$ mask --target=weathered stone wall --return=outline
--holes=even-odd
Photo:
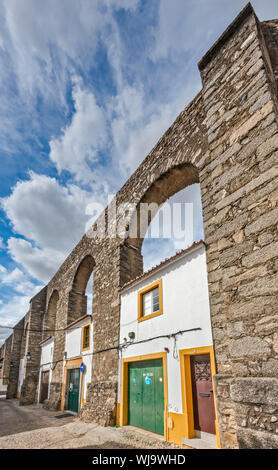
[[[28,351],[27,352],[28,344],[29,329],[30,317],[30,311],[28,311],[28,312],[24,317],[24,328],[22,337],[21,344],[20,358],[24,358],[26,355]]]
[[[56,323],[56,318],[57,304],[59,299],[59,295],[57,291],[55,290],[52,294],[45,312],[42,319],[42,327],[43,331],[42,338],[43,341],[50,337],[54,335]]]
[[[45,302],[46,302],[47,287],[44,287],[37,295],[31,299],[30,306],[30,310],[28,316],[28,328],[26,340],[25,351],[31,355],[31,360],[25,360],[24,380],[21,388],[20,405],[26,405],[34,403],[36,400],[36,394],[38,383],[41,352],[40,343],[42,339],[42,324],[46,306]]]
[[[278,19],[272,20],[261,23],[262,31],[264,36],[270,59],[272,68],[274,74],[276,85],[278,90],[278,50],[277,46],[278,40]]]
[[[3,372],[3,385],[7,385],[8,384],[10,365],[11,348],[12,344],[12,335],[10,335],[5,342],[4,356],[3,359],[3,368],[2,366]]]
[[[3,377],[3,362],[4,358],[5,342],[0,348],[0,379],[4,378]]]
[[[20,357],[21,347],[21,343],[23,332],[24,322],[24,318],[18,322],[13,331],[11,348],[10,357],[10,362],[12,362],[13,366],[10,366],[9,373],[8,384],[6,398],[8,399],[12,398],[16,398],[17,394],[18,382],[19,371]]]
[[[211,310],[217,369],[215,380],[217,393],[217,404],[222,447],[256,447],[260,441],[260,447],[277,446],[276,421],[277,406],[273,399],[277,386],[278,359],[277,352],[277,266],[278,245],[277,226],[278,209],[277,205],[278,143],[277,113],[274,77],[269,66],[270,62],[257,19],[250,8],[239,19],[218,45],[206,55],[199,65],[203,83],[203,100],[207,115],[208,136],[210,155],[200,175],[203,198],[203,209]],[[266,440],[261,431],[272,433]]]
[[[190,184],[200,181],[203,211],[212,324],[217,370],[215,378],[218,416],[222,447],[277,447],[275,392],[277,385],[278,342],[277,335],[277,214],[278,136],[277,113],[277,63],[274,48],[278,36],[264,24],[262,30],[250,3],[240,14],[205,56],[199,64],[203,85],[202,91],[183,111],[119,192],[114,200],[117,206],[123,203],[157,202],[161,204],[169,197]],[[86,306],[85,285],[90,273],[94,269],[93,321],[94,327],[94,348],[92,382],[88,387],[87,401],[80,414],[84,420],[94,420],[104,425],[111,424],[115,416],[118,367],[119,315],[119,288],[126,282],[142,273],[141,238],[133,234],[125,239],[107,237],[103,239],[84,236],[43,291],[31,301],[30,325],[41,325],[42,317],[54,291],[59,292],[56,307],[54,366],[48,406],[55,409],[60,407],[63,373],[62,364],[65,340],[64,328],[72,321],[82,315]],[[39,335],[29,338],[28,349],[34,358],[33,366],[26,372],[21,403],[33,402],[38,375],[39,353]],[[108,229],[115,226],[115,220],[108,226],[108,208],[95,224]],[[122,223],[123,229],[132,228],[136,219],[131,211],[127,227],[123,223],[123,214],[119,214],[117,221]],[[77,277],[81,281],[77,289]]]

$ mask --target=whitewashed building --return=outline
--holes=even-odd
[[[86,315],[72,323],[66,328],[65,347],[63,363],[63,384],[61,402],[61,410],[67,410],[78,413],[86,399],[87,384],[91,382],[93,342],[93,334],[92,319],[91,315]],[[41,343],[41,365],[39,389],[38,394],[38,400],[42,402],[49,397],[49,386],[52,376],[52,370],[55,365],[53,361],[53,350],[54,342],[53,337]]]
[[[41,358],[39,379],[38,390],[38,395],[37,399],[39,403],[43,403],[47,399],[49,398],[49,384],[51,383],[53,366],[54,339],[54,337],[52,336],[41,342]],[[24,363],[23,368],[24,370]]]
[[[215,369],[208,291],[205,244],[201,241],[182,251],[124,286],[120,294],[121,306],[120,329],[119,378],[117,418],[119,425],[131,425],[164,435],[165,440],[194,447],[199,446],[216,447],[218,433],[212,379]]]

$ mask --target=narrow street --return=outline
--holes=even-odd
[[[162,436],[130,426],[120,427],[103,427],[95,423],[85,423],[79,420],[77,416],[73,416],[59,419],[54,418],[62,412],[44,410],[41,405],[32,405],[19,407],[18,400],[7,400],[3,397],[0,397],[0,449],[65,449],[70,448],[93,449],[168,449],[181,447],[165,442]]]
[[[0,396],[0,437],[37,429],[55,426],[60,426],[73,421],[74,416],[58,419],[54,417],[62,413],[55,411],[49,411],[42,408],[40,404],[25,406],[19,406],[19,401],[15,399],[6,400],[5,396]]]

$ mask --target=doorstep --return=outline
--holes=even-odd
[[[190,439],[182,438],[182,444],[188,446],[189,446],[194,449],[218,449],[217,444],[216,436],[214,434],[210,434],[205,432],[195,430],[195,437]]]

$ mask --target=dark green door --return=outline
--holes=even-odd
[[[79,368],[77,369],[70,369],[69,372],[68,393],[68,410],[75,411],[73,412],[78,412],[79,402],[79,390],[80,374],[80,370]]]
[[[158,360],[135,362],[129,364],[128,405],[128,423],[135,426],[160,434],[164,435],[164,390],[163,371],[162,360]]]

